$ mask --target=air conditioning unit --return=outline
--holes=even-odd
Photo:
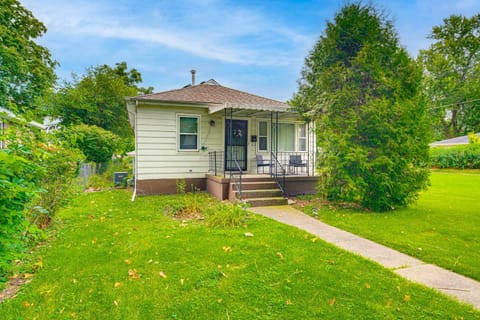
[[[126,172],[114,172],[114,185],[117,186],[126,186],[126,180],[128,177],[128,173]]]

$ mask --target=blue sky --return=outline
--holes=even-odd
[[[126,61],[129,67],[140,70],[144,81],[143,86],[153,86],[156,92],[178,88],[190,82],[191,77],[189,71],[193,68],[197,70],[197,81],[213,78],[223,85],[283,101],[291,98],[296,89],[304,59],[324,29],[327,20],[332,20],[335,13],[346,2],[333,0],[243,1],[200,0],[147,0],[143,1],[125,0],[20,0],[22,4],[47,26],[48,32],[39,42],[50,49],[54,58],[60,63],[56,73],[63,79],[70,79],[72,73],[83,74],[88,66],[104,64],[113,65],[117,62]],[[442,19],[452,14],[462,14],[468,16],[480,12],[480,0],[380,0],[372,2],[379,8],[385,11],[394,22],[402,43],[414,57],[419,49],[427,48],[430,42],[426,37],[434,25],[442,24]]]

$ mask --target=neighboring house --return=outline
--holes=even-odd
[[[27,121],[21,118],[16,115],[11,111],[3,107],[0,107],[0,135],[6,134],[5,133],[7,129],[7,128],[11,126],[15,123],[23,123],[28,126],[43,130],[46,130],[46,127],[44,125],[34,121],[27,122]],[[0,139],[0,149],[6,148],[5,147],[5,143],[4,141]]]
[[[465,145],[469,144],[469,139],[468,135],[464,135],[466,136],[462,136],[444,140],[434,142],[429,144],[430,147],[447,147],[459,145]],[[480,137],[480,133],[476,133],[477,136]]]
[[[303,121],[298,113],[291,111],[285,103],[222,86],[213,79],[194,85],[194,77],[191,84],[179,89],[152,94],[126,98],[130,122],[134,129],[136,141],[135,158],[135,192],[142,195],[164,193],[175,193],[178,179],[185,179],[188,191],[193,186],[201,190],[207,190],[220,199],[232,198],[232,178],[240,189],[239,174],[243,177],[242,184],[245,185],[254,178],[264,177],[256,181],[276,180],[284,195],[314,193],[317,180],[315,176],[315,141],[314,126]],[[249,193],[244,185],[244,198]]]

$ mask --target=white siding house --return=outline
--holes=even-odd
[[[176,189],[175,184],[178,179],[185,179],[188,185],[193,185],[202,190],[207,189],[208,176],[220,176],[227,178],[230,171],[240,171],[244,174],[258,174],[258,154],[266,161],[272,161],[272,157],[276,158],[279,165],[284,166],[287,174],[294,175],[313,176],[315,169],[315,141],[314,126],[303,122],[298,114],[289,110],[285,103],[261,97],[222,86],[212,79],[197,85],[190,85],[180,89],[133,97],[126,99],[130,122],[134,129],[136,142],[135,155],[135,184],[137,194],[174,193]],[[300,168],[290,168],[293,153],[304,163]]]

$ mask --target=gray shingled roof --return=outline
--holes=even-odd
[[[430,147],[446,146],[450,146],[461,145],[469,144],[469,139],[468,135],[464,135],[466,136],[462,136],[454,138],[438,141],[428,144],[430,145]],[[480,137],[480,133],[476,133],[478,134],[476,135]]]

